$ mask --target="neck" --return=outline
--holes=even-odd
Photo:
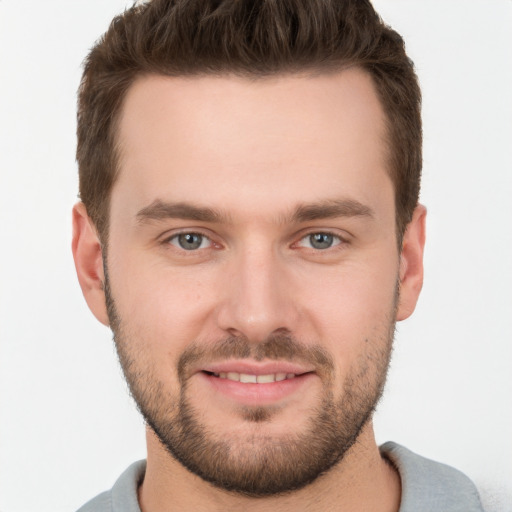
[[[174,510],[193,510],[199,512],[211,512],[242,509],[246,512],[281,512],[301,510],[350,510],[354,512],[371,510],[381,512],[397,512],[399,508],[401,489],[400,478],[395,469],[381,457],[378,447],[375,441],[372,424],[370,422],[362,431],[356,442],[346,454],[342,461],[311,484],[302,489],[283,495],[261,498],[245,497],[218,489],[190,472],[171,456],[152,431],[148,427],[147,434],[148,456],[146,473],[143,483],[139,489],[139,501],[142,512],[164,512]]]

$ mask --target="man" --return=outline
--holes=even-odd
[[[79,96],[77,157],[80,171],[80,203],[74,207],[73,253],[83,294],[96,318],[111,327],[124,374],[147,425],[147,463],[133,464],[110,490],[84,506],[83,511],[241,510],[346,510],[357,511],[482,510],[474,485],[458,471],[422,458],[393,443],[377,447],[371,418],[384,387],[396,322],[412,315],[422,285],[426,211],[418,202],[421,161],[420,95],[414,70],[399,35],[383,24],[367,1],[236,0],[154,0],[128,10],[115,21],[87,58]]]

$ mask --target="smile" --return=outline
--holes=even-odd
[[[219,399],[223,401],[227,398],[230,402],[247,406],[263,406],[281,403],[285,400],[290,400],[294,397],[298,400],[302,400],[310,386],[318,386],[318,377],[314,369],[307,366],[289,362],[277,361],[260,364],[244,361],[227,361],[212,364],[195,372],[195,376],[199,377],[198,381],[204,390],[210,390],[209,400],[215,401]]]
[[[251,383],[264,384],[283,381],[289,379],[293,379],[296,375],[293,373],[275,373],[263,375],[257,375],[244,373],[232,372],[221,372],[219,373],[212,373],[212,375],[221,379],[226,379],[232,381],[244,383]]]

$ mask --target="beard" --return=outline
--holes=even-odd
[[[131,393],[143,417],[169,454],[191,472],[220,489],[240,495],[255,497],[275,496],[303,488],[341,462],[371,418],[383,391],[391,355],[395,326],[394,322],[398,293],[389,316],[376,339],[363,339],[366,350],[344,378],[341,390],[334,388],[335,365],[332,356],[320,346],[302,343],[288,334],[275,335],[258,344],[241,337],[230,337],[211,344],[191,343],[181,354],[176,367],[179,383],[179,392],[172,392],[164,382],[156,376],[148,352],[149,343],[143,343],[125,328],[111,293],[107,274],[105,271],[105,292],[108,314],[120,363]],[[237,412],[244,421],[252,424],[251,433],[233,433],[223,436],[208,427],[201,410],[194,407],[189,383],[190,365],[220,359],[225,359],[280,360],[301,362],[313,365],[323,384],[317,406],[312,410],[304,429],[284,435],[271,435],[265,428],[279,412],[279,406],[241,407]]]

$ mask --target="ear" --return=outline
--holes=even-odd
[[[104,275],[102,253],[101,245],[95,228],[91,220],[88,215],[84,204],[80,202],[74,206],[72,213],[73,226],[72,250],[78,279],[85,299],[91,311],[100,322],[108,326],[109,322],[105,300],[104,287]]]
[[[400,282],[400,294],[397,315],[397,321],[403,320],[409,317],[414,311],[423,283],[423,258],[426,230],[425,226],[426,214],[426,209],[423,205],[419,205],[414,209],[412,220],[408,225],[404,234],[400,262],[399,276]]]

